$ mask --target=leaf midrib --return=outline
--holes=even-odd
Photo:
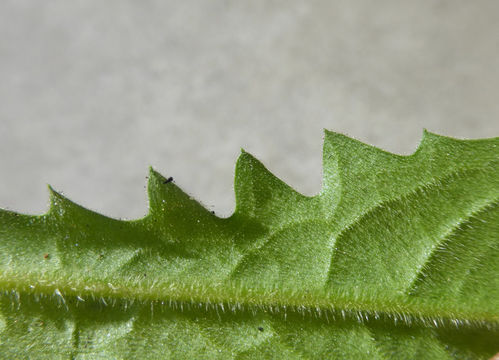
[[[374,299],[353,294],[323,293],[310,294],[300,293],[291,294],[284,291],[273,291],[243,288],[224,284],[223,289],[215,287],[202,289],[188,284],[168,283],[156,288],[150,287],[124,286],[111,288],[107,283],[97,282],[91,287],[76,284],[44,283],[43,279],[18,278],[1,274],[0,279],[0,291],[6,294],[11,293],[18,299],[22,295],[27,295],[36,300],[43,297],[50,298],[57,304],[64,305],[81,301],[101,302],[106,306],[115,302],[123,302],[148,304],[173,308],[196,308],[208,310],[261,312],[278,314],[295,313],[322,319],[329,322],[331,318],[351,318],[361,322],[371,319],[382,318],[406,323],[410,325],[416,323],[437,327],[445,324],[456,326],[477,326],[491,328],[499,328],[499,314],[472,311],[450,307],[446,304],[433,304],[425,303],[403,296],[399,298],[382,298]]]

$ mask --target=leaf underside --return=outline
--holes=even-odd
[[[271,174],[259,161],[243,151],[237,162],[235,180],[236,209],[232,217],[219,218],[151,168],[148,185],[149,213],[142,219],[125,221],[108,218],[81,207],[50,188],[50,209],[45,215],[31,216],[0,209],[0,357],[7,359],[273,359],[488,359],[499,350],[499,138],[476,140],[458,140],[425,132],[418,149],[410,156],[394,155],[336,133],[325,132],[323,159],[323,190],[311,198],[300,194]]]

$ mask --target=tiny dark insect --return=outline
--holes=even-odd
[[[212,213],[214,216],[215,212],[216,211],[211,211],[211,215]]]
[[[258,327],[258,330],[262,332],[264,329],[263,327]]]
[[[46,253],[43,255],[44,259],[48,259],[49,257],[49,255],[50,254]]]
[[[173,177],[170,177],[166,179],[163,181],[163,184],[165,184],[169,183],[173,181]]]

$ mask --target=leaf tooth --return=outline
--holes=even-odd
[[[258,160],[241,148],[241,153],[236,163],[235,172],[234,185],[236,208],[235,212],[244,214],[253,215],[255,204],[255,197],[253,193],[254,179],[254,167],[260,167]]]
[[[282,202],[287,199],[306,198],[284,182],[271,173],[262,163],[249,153],[241,149],[241,153],[237,161],[235,171],[235,184],[234,182],[236,205],[236,213],[257,217],[259,213],[270,206],[275,207],[282,205]]]
[[[356,161],[356,165],[360,164],[363,160],[368,159],[370,160],[373,155],[379,155],[402,156],[384,150],[378,147],[364,143],[356,139],[352,138],[340,133],[324,130],[325,134],[324,139],[324,156],[338,159],[339,160],[350,159],[355,156]],[[339,164],[344,166],[349,164]]]
[[[426,141],[438,140],[439,138],[443,138],[443,136],[441,136],[435,133],[429,131],[428,129],[424,128],[423,131],[422,138],[420,142],[420,143],[424,143]]]
[[[477,150],[485,150],[496,155],[499,150],[496,146],[499,137],[495,137],[479,139],[460,139],[437,134],[424,129],[421,141],[415,153],[426,150],[434,152],[442,153],[446,155],[453,155],[449,151],[461,149],[472,154],[471,155],[476,157]]]
[[[422,139],[417,149],[413,155],[419,158],[421,165],[434,172],[443,172],[443,169],[448,169],[469,168],[485,167],[493,170],[499,156],[499,147],[496,146],[499,137],[474,140],[466,140],[443,136],[424,130]],[[430,162],[425,161],[429,156],[433,160]]]
[[[50,185],[48,185],[49,195],[49,210],[47,214],[48,215],[64,216],[67,210],[73,207],[81,207],[76,204],[58,192]]]
[[[325,130],[323,149],[323,192],[328,191],[339,191],[339,185],[346,186],[351,186],[350,182],[358,183],[357,176],[362,173],[371,173],[372,167],[382,163],[384,157],[396,157],[396,155],[387,152],[374,146],[366,144],[342,134]]]
[[[453,138],[443,136],[429,131],[427,129],[423,129],[422,137],[415,152],[414,151],[413,155],[418,154],[421,152],[433,152],[438,146],[439,152],[444,152],[448,146],[455,146],[458,144],[462,144],[470,140],[461,140]]]
[[[345,135],[325,130],[323,150],[323,183],[321,193],[321,197],[327,199],[332,199],[329,208],[334,208],[341,200],[352,203],[355,199],[361,198],[366,199],[370,198],[376,193],[376,189],[368,188],[372,181],[366,181],[373,179],[376,173],[383,171],[382,164],[386,164],[396,162],[403,157],[386,152],[378,148],[348,137]]]
[[[185,215],[183,220],[192,219],[199,216],[215,216],[203,206],[178,187],[173,181],[171,177],[167,178],[161,175],[150,166],[148,186],[149,208],[149,216],[163,218],[172,216],[173,214],[180,215]]]
[[[50,217],[54,217],[59,219],[64,218],[67,224],[71,223],[75,225],[82,224],[90,219],[93,221],[102,221],[121,222],[121,220],[109,217],[86,208],[72,201],[59,192],[58,192],[48,185],[49,193],[49,209],[45,216]]]
[[[322,187],[320,193],[323,199],[327,199],[329,204],[326,206],[330,209],[335,208],[340,198],[341,190],[341,183],[339,158],[339,154],[338,150],[335,146],[336,140],[342,135],[324,129],[324,135],[322,161]]]
[[[344,160],[350,160],[353,154],[357,159],[355,163],[361,164],[365,161],[372,163],[372,156],[389,156],[397,158],[406,158],[411,157],[418,153],[430,149],[432,150],[437,146],[445,145],[450,146],[458,144],[468,143],[470,140],[461,140],[440,135],[431,132],[426,129],[423,129],[422,137],[415,151],[409,155],[401,155],[390,152],[339,133],[325,130],[323,153],[324,160],[323,165],[325,170],[332,166],[335,170],[338,166],[338,162]],[[348,163],[340,163],[340,168],[349,165]]]
[[[323,153],[324,162],[323,163],[324,169],[332,165],[335,170],[339,164],[340,168],[349,167],[349,163],[344,160],[355,160],[352,165],[365,165],[365,161],[374,165],[381,164],[384,159],[390,157],[402,159],[411,157],[420,152],[429,148],[433,149],[436,145],[453,145],[465,143],[469,143],[469,140],[461,140],[436,134],[424,129],[421,139],[415,151],[409,155],[401,155],[393,153],[336,132],[325,130]]]

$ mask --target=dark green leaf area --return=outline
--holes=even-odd
[[[307,198],[274,176],[260,161],[243,151],[236,164],[235,183],[236,208],[232,216],[221,219],[151,168],[148,185],[149,213],[141,219],[126,221],[105,217],[78,205],[50,188],[50,211],[37,217],[0,209],[0,352],[5,358],[122,359],[266,359],[488,359],[499,350],[499,138],[476,140],[457,140],[425,132],[419,148],[409,157],[392,154],[335,133],[325,132],[323,156],[323,185],[320,193]]]

